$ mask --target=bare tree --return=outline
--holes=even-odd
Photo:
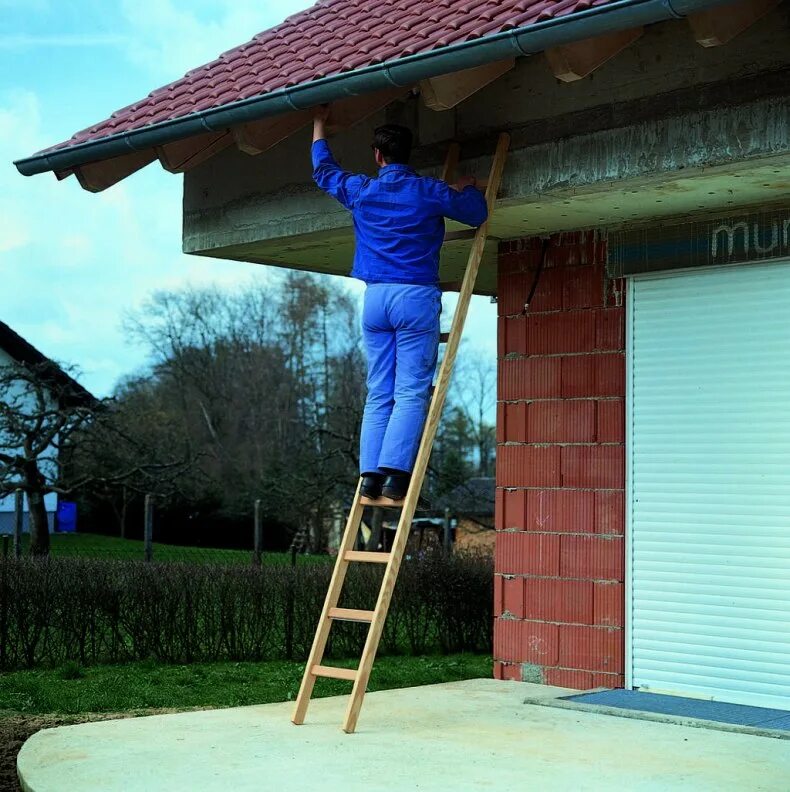
[[[21,489],[28,497],[32,555],[44,555],[49,551],[49,532],[44,496],[51,492],[64,492],[59,485],[61,460],[58,453],[63,444],[93,416],[97,407],[95,400],[53,362],[46,360],[36,364],[12,363],[0,367],[0,497]]]
[[[454,372],[451,394],[451,402],[455,407],[463,412],[467,420],[472,441],[476,450],[478,475],[486,477],[493,475],[495,451],[496,366],[494,358],[477,349],[464,348],[458,358]]]
[[[252,500],[261,498],[270,518],[291,524],[295,530],[307,525],[313,549],[323,549],[326,520],[343,489],[353,486],[358,450],[358,433],[364,395],[364,366],[360,350],[355,299],[328,279],[302,273],[291,273],[264,288],[252,286],[232,294],[214,288],[157,294],[125,323],[132,336],[151,350],[152,372],[131,382],[117,397],[125,403],[132,399],[159,403],[170,424],[177,425],[191,451],[203,451],[201,488],[210,487],[226,512],[246,513]]]

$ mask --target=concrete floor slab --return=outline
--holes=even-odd
[[[18,769],[25,792],[101,791],[106,792],[237,792],[299,789],[356,791],[505,790],[529,787],[544,790],[606,790],[619,787],[630,790],[717,790],[787,790],[790,785],[790,741],[618,717],[524,703],[526,697],[536,701],[572,692],[545,686],[484,679],[372,693],[366,697],[357,734],[347,736],[339,729],[347,697],[313,700],[305,726],[290,724],[291,703],[196,711],[80,724],[43,730],[30,737],[19,752]]]

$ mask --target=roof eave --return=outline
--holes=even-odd
[[[613,3],[484,37],[314,80],[154,124],[14,161],[19,173],[29,176],[48,171],[62,171],[82,165],[160,146],[208,131],[220,131],[236,125],[296,110],[302,110],[343,98],[398,86],[406,88],[428,78],[516,56],[532,55],[550,48],[623,29],[683,17],[692,12],[728,3],[733,0],[618,0]]]

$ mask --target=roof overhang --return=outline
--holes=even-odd
[[[81,179],[86,189],[100,190],[160,157],[158,148],[199,135],[221,135],[239,125],[375,92],[411,88],[423,80],[520,56],[527,56],[575,42],[667,20],[680,18],[733,2],[729,0],[616,0],[610,3],[475,39],[304,82],[256,96],[92,140],[46,151],[14,162],[20,173],[28,176],[52,170],[62,179],[84,166],[109,161],[109,172],[96,179]]]

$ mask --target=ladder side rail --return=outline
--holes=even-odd
[[[301,725],[304,721],[317,676],[313,672],[314,666],[320,666],[331,626],[330,610],[337,606],[349,563],[345,556],[347,551],[352,550],[356,541],[362,517],[361,488],[362,479],[359,478],[351,510],[349,514],[322,611],[314,639],[304,672],[292,719],[293,724]]]
[[[430,404],[409,488],[403,504],[397,531],[375,609],[375,616],[370,627],[344,720],[343,731],[351,734],[355,729],[375,656],[378,646],[419,497],[440,418],[445,402],[454,363],[486,241],[488,225],[498,191],[510,141],[510,136],[503,132],[499,137],[492,163],[486,193],[489,217],[477,230],[469,257],[467,266],[433,397]]]

